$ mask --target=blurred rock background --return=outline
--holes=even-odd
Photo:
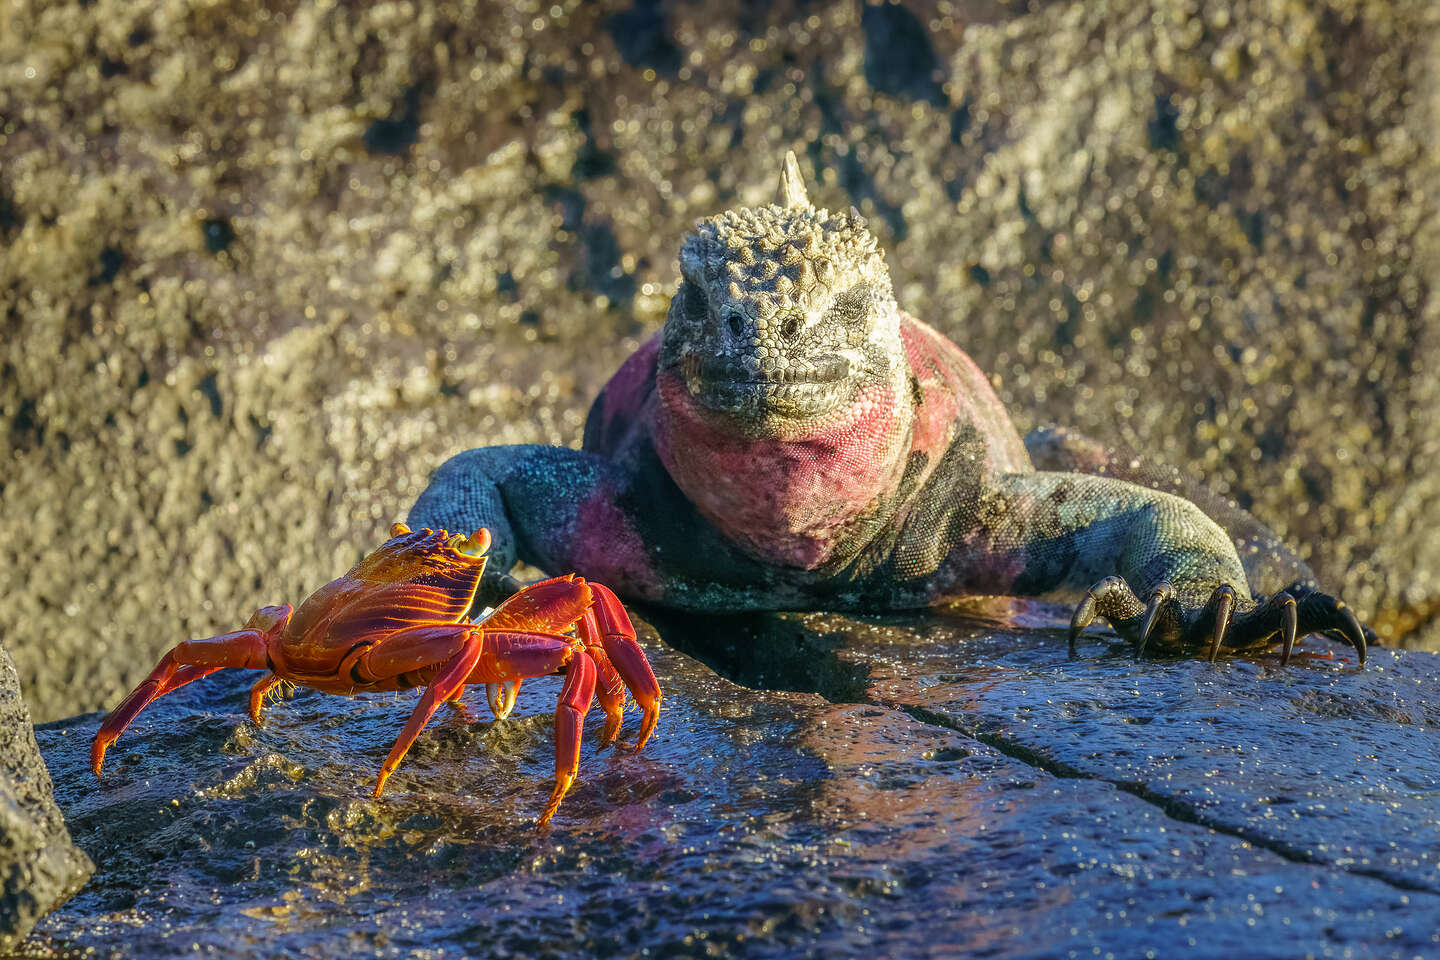
[[[1431,0],[1096,3],[679,3],[271,2],[267,0],[13,0],[0,8],[0,575],[0,638],[12,650],[37,721],[111,705],[177,640],[235,628],[257,604],[300,599],[374,546],[444,458],[471,446],[505,442],[578,443],[586,407],[611,370],[663,320],[680,239],[698,216],[771,199],[779,156],[795,148],[818,204],[859,207],[889,251],[901,304],[952,336],[992,375],[1022,428],[1055,421],[1156,454],[1204,477],[1277,529],[1384,634],[1410,645],[1440,648],[1440,538],[1436,538],[1439,376],[1440,178],[1440,9]]]

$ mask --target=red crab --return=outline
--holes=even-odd
[[[484,568],[491,535],[483,527],[468,537],[428,528],[416,533],[399,522],[391,527],[391,538],[344,575],[314,593],[296,609],[287,604],[259,608],[240,631],[178,644],[100,726],[90,754],[97,777],[108,748],[150,701],[221,668],[244,668],[268,671],[252,688],[248,713],[258,723],[266,691],[283,680],[340,695],[427,687],[381,768],[373,793],[377,796],[439,704],[459,698],[467,683],[489,683],[490,701],[498,717],[508,715],[521,680],[567,669],[555,718],[556,783],[538,825],[551,819],[577,773],[583,721],[594,695],[607,715],[601,746],[612,744],[620,730],[627,687],[644,713],[635,749],[642,747],[654,729],[662,693],[622,605],[608,588],[573,575],[543,581],[520,590],[479,623],[465,620]]]

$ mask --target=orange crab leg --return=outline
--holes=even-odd
[[[605,727],[602,732],[599,747],[603,749],[614,743],[621,729],[626,698],[626,688],[623,679],[609,659],[603,647],[598,641],[585,638],[583,626],[581,631],[586,652],[595,665],[597,674],[595,697],[600,703],[606,717]]]
[[[378,798],[382,793],[385,784],[419,734],[441,703],[451,699],[480,658],[483,647],[483,633],[469,624],[457,624],[462,641],[459,649],[444,665],[431,681],[381,767],[373,793]],[[442,639],[438,629],[429,628],[429,643],[433,645]],[[403,660],[401,669],[397,673],[423,666]],[[457,631],[452,628],[449,632],[454,637]],[[401,633],[422,633],[418,630]]]
[[[249,715],[252,721],[258,725],[261,721],[261,711],[263,707],[266,694],[276,685],[282,682],[282,678],[276,674],[270,673],[263,677],[252,687],[249,699]]]
[[[424,677],[429,668],[439,667],[382,766],[373,795],[379,797],[386,782],[440,704],[452,699],[470,681],[500,682],[515,678],[551,674],[571,658],[573,640],[544,633],[515,631],[488,631],[473,623],[420,626],[397,632],[382,644],[363,652],[346,673],[382,689],[387,681],[403,681],[409,673]]]
[[[470,634],[480,636],[482,632],[475,624],[461,622],[445,624],[423,624],[396,631],[379,643],[363,648],[351,659],[342,660],[337,671],[347,687],[363,689],[403,689],[431,682],[433,674],[405,677],[432,668],[442,668],[461,651]],[[451,692],[464,686],[463,680]]]
[[[487,631],[510,630],[538,631],[559,634],[571,628],[591,603],[592,594],[585,581],[572,574],[538,582],[525,587],[505,600],[481,623]],[[489,683],[486,696],[497,720],[506,719],[513,709],[521,684],[519,679],[499,683]]]
[[[202,678],[221,668],[191,664],[177,668],[175,672],[156,697],[163,696],[189,683]]]
[[[643,711],[642,724],[634,749],[639,750],[647,742],[656,725],[662,692],[646,657],[637,641],[634,628],[623,606],[613,592],[601,584],[590,582],[595,602],[580,621],[579,633],[588,646],[599,642],[610,662],[623,679],[625,685]]]
[[[576,623],[591,604],[592,592],[586,581],[572,574],[538,582],[524,588],[501,603],[481,624],[488,630],[522,630],[552,633],[563,633]]]
[[[578,643],[572,638],[535,631],[506,630],[496,631],[485,629],[485,652],[469,679],[473,682],[501,683],[553,674],[571,660]]]
[[[592,658],[583,655],[574,657],[570,660],[555,716],[555,784],[548,802],[537,823],[537,827],[543,827],[553,816],[578,773],[580,748],[584,719],[594,694],[596,671]]]
[[[555,718],[556,782],[538,825],[549,822],[577,775],[584,718],[594,695],[598,669],[591,655],[574,655],[585,650],[579,641],[538,631],[490,630],[471,624],[420,627],[398,633],[357,662],[353,670],[376,681],[424,668],[426,659],[448,654],[457,635],[465,638],[458,653],[454,653],[432,680],[383,765],[373,795],[380,796],[385,783],[436,709],[466,682],[504,683],[528,677],[549,675],[569,663]]]
[[[91,762],[94,773],[99,776],[107,749],[144,708],[155,699],[207,674],[223,668],[244,668],[267,669],[266,642],[263,632],[250,629],[204,639],[181,642],[164,655],[149,676],[136,687],[106,719],[98,730],[91,752]]]

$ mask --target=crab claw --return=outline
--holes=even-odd
[[[513,711],[521,684],[521,680],[510,680],[503,682],[486,684],[487,698],[494,717],[497,721],[506,719]]]

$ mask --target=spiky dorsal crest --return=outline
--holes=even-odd
[[[780,206],[793,209],[807,209],[811,207],[806,187],[794,151],[787,151],[783,164],[778,187],[778,202]]]

